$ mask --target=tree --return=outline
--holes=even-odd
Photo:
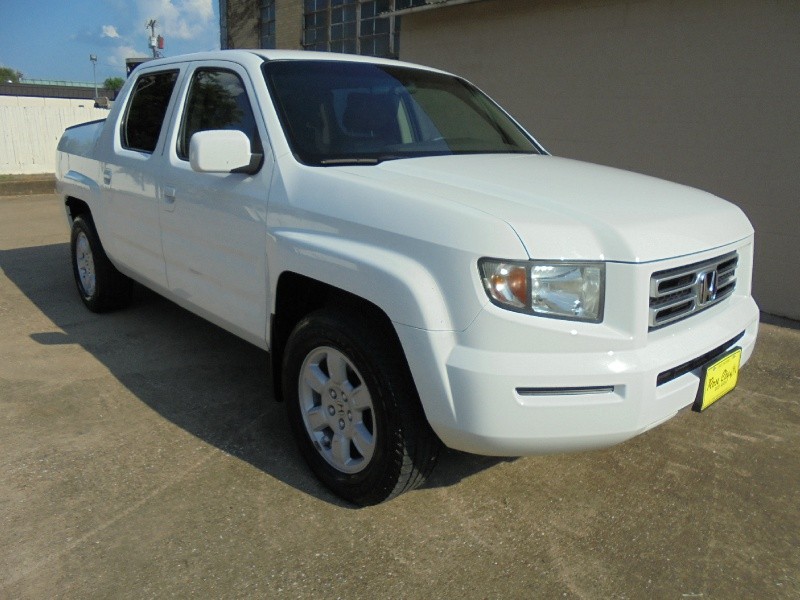
[[[103,87],[104,89],[114,91],[118,91],[123,85],[125,80],[120,77],[110,77],[104,80]]]
[[[0,66],[0,83],[19,83],[20,79],[23,77],[23,73],[15,70],[9,67]]]

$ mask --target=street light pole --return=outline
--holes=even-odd
[[[97,56],[93,54],[90,54],[89,58],[92,63],[93,67],[94,92],[94,98],[96,102],[98,95],[97,85],[96,72],[96,68]]]

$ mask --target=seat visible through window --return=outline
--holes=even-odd
[[[401,143],[400,131],[397,118],[398,108],[398,100],[394,95],[363,92],[351,92],[347,97],[347,102],[341,123],[346,133],[354,137],[369,138],[380,145],[389,145]]]

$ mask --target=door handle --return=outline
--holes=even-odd
[[[104,169],[103,172],[103,180],[105,185],[110,185],[112,177],[112,171],[109,169]]]
[[[165,210],[170,212],[174,211],[175,206],[176,194],[176,188],[171,186],[165,186],[163,194],[164,194],[164,198]]]

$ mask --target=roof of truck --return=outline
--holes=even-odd
[[[236,50],[221,50],[180,55],[148,61],[141,66],[149,68],[179,62],[213,60],[231,60],[245,64],[256,58],[262,61],[295,60],[334,61],[340,61],[410,67],[445,73],[445,71],[422,65],[386,58],[337,53],[293,50],[234,49]]]

